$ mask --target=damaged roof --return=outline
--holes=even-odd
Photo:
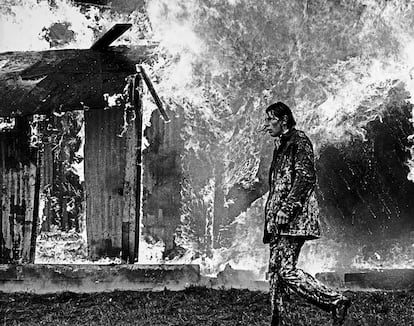
[[[0,53],[0,116],[20,116],[32,114],[46,114],[55,110],[65,111],[89,108],[99,108],[103,109],[106,105],[103,95],[107,93],[111,95],[122,92],[126,84],[125,80],[127,76],[136,73],[135,65],[148,61],[152,56],[153,47],[145,46],[131,48],[119,47],[108,47],[114,39],[114,35],[126,30],[126,24],[120,24],[115,26],[93,45],[91,49],[81,50],[77,49],[65,50],[14,52]]]

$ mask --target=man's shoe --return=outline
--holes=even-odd
[[[347,314],[347,312],[351,304],[351,300],[345,297],[344,298],[339,300],[334,308],[332,312],[333,318],[333,326],[339,326],[343,325],[344,322]]]

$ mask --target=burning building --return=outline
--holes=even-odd
[[[260,1],[186,2],[154,0],[139,4],[139,10],[127,1],[114,2],[112,10],[104,0],[98,6],[81,9],[61,0],[52,5],[42,2],[46,11],[63,17],[68,10],[76,20],[58,25],[48,20],[41,46],[64,47],[77,46],[94,37],[79,32],[102,28],[121,16],[133,25],[133,34],[126,37],[130,48],[101,54],[100,61],[109,68],[100,75],[101,85],[92,73],[77,80],[73,70],[73,57],[79,50],[60,50],[71,56],[65,64],[52,71],[55,81],[74,79],[51,97],[46,93],[29,92],[28,105],[15,107],[23,112],[33,105],[56,110],[73,102],[88,104],[88,94],[95,96],[101,108],[105,107],[102,94],[122,94],[125,75],[135,73],[133,44],[143,43],[154,45],[148,69],[171,116],[171,122],[164,125],[157,113],[151,114],[154,105],[143,92],[146,110],[144,115],[146,147],[143,153],[143,196],[142,227],[145,241],[162,243],[165,258],[176,261],[201,263],[207,272],[216,272],[229,263],[236,268],[251,269],[261,275],[266,265],[266,250],[261,243],[263,201],[267,191],[267,171],[273,146],[260,131],[264,108],[271,102],[282,99],[294,109],[299,128],[307,132],[315,145],[318,175],[318,196],[325,237],[306,246],[301,259],[301,265],[314,272],[330,269],[342,270],[389,267],[412,267],[414,258],[413,149],[413,111],[411,99],[414,90],[411,54],[414,44],[412,25],[414,10],[410,2],[354,1]],[[29,87],[34,81],[52,86],[50,77],[40,80],[45,75],[39,74],[52,55],[45,53],[21,82]],[[108,114],[106,128],[122,124],[123,116],[111,117],[108,110],[91,119],[96,122]],[[91,71],[97,67],[90,65],[92,52],[85,52],[83,71]],[[93,160],[116,170],[116,159],[107,162],[97,155]],[[16,5],[6,12],[9,17],[31,3],[27,0],[23,6]],[[96,143],[85,145],[85,151],[100,147],[99,138]],[[104,87],[91,93],[86,85]],[[102,255],[118,255],[116,254],[107,249]],[[7,67],[7,52],[1,67]],[[109,143],[122,147],[115,138]],[[40,103],[30,96],[47,100]],[[7,84],[2,93],[8,96]],[[107,202],[108,197],[95,200]],[[118,235],[123,231],[113,227]]]
[[[64,173],[59,181],[53,172],[54,159],[42,145],[49,142],[42,134],[48,134],[45,126],[52,116],[63,115],[66,110],[85,109],[85,164],[86,211],[88,228],[89,254],[92,259],[106,255],[110,256],[119,255],[122,247],[123,259],[133,261],[137,258],[138,245],[136,216],[140,206],[140,151],[141,111],[138,74],[128,77],[136,71],[135,65],[123,52],[107,51],[110,43],[129,28],[128,24],[117,24],[93,45],[90,50],[68,50],[22,53],[10,52],[2,54],[2,109],[1,114],[16,121],[16,125],[2,133],[2,172],[3,202],[2,227],[2,259],[6,261],[32,261],[39,217],[43,212],[40,208],[40,194],[47,187],[47,183],[66,182]],[[108,108],[104,94],[124,93],[123,103],[116,105],[126,110]],[[140,63],[148,57],[146,48],[135,48],[135,62]],[[59,199],[64,217],[67,213],[67,194]],[[66,227],[67,217],[62,220],[61,226]],[[128,123],[128,130],[121,130],[122,125]],[[120,132],[125,132],[125,137],[117,137]],[[126,78],[129,84],[124,90]],[[62,154],[57,159],[64,160]],[[98,217],[96,222],[92,216]]]

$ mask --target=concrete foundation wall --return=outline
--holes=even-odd
[[[198,284],[200,281],[200,271],[198,265],[46,265],[30,264],[28,265],[0,265],[0,291],[11,293],[12,292],[28,292],[40,294],[62,292],[68,291],[72,292],[85,293],[120,290],[145,291],[160,291],[166,288],[170,290],[182,290],[189,286]]]

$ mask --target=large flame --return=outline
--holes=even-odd
[[[324,144],[345,142],[352,136],[365,137],[365,127],[369,122],[381,117],[389,101],[412,101],[414,90],[413,70],[414,32],[414,7],[410,2],[392,1],[356,0],[349,3],[322,1],[284,1],[248,0],[207,1],[151,0],[147,1],[146,18],[140,13],[124,15],[92,7],[82,8],[64,0],[56,0],[52,7],[48,1],[28,0],[2,0],[0,28],[0,51],[23,50],[44,50],[52,48],[89,48],[100,32],[106,30],[118,21],[135,23],[133,30],[123,40],[131,45],[142,43],[144,39],[159,42],[157,61],[145,68],[157,82],[157,90],[172,110],[179,108],[183,110],[186,123],[182,136],[185,141],[183,168],[189,170],[185,162],[204,152],[204,158],[213,169],[204,184],[189,188],[183,192],[183,230],[181,244],[198,251],[188,226],[196,203],[201,202],[208,212],[202,233],[195,236],[215,238],[211,228],[215,182],[213,178],[215,162],[220,158],[224,166],[224,187],[226,191],[236,184],[247,186],[255,182],[263,144],[267,141],[259,131],[264,107],[274,100],[283,100],[293,107],[300,129],[307,131],[318,149]],[[195,259],[191,250],[182,261],[200,262],[207,273],[214,273],[230,262],[234,267],[253,270],[262,276],[266,263],[266,250],[260,243],[263,197],[233,221],[236,236],[229,248],[212,249],[211,254]],[[337,268],[343,247],[325,239],[305,245],[300,265],[313,272]],[[51,43],[50,31],[54,24],[61,24],[68,33],[64,43]],[[155,107],[146,96],[146,107],[144,119],[148,124],[150,113]],[[414,143],[411,152],[409,179],[414,181]],[[363,266],[357,247],[354,252],[354,266]],[[158,255],[144,255],[148,261],[160,259]],[[400,267],[412,266],[412,261],[404,264],[402,259],[398,262]],[[397,91],[397,96],[389,96]]]
[[[331,4],[322,0],[313,5],[299,1],[293,3],[258,1],[192,2],[153,0],[148,2],[148,14],[152,24],[154,37],[159,41],[163,67],[153,72],[158,76],[160,93],[171,102],[184,108],[191,122],[185,131],[188,135],[186,149],[199,153],[205,132],[211,133],[211,147],[215,141],[217,150],[226,159],[226,189],[237,183],[247,184],[255,182],[261,146],[266,140],[257,132],[264,107],[276,99],[284,100],[294,107],[300,129],[306,130],[318,149],[326,143],[343,143],[355,136],[365,138],[365,127],[369,122],[381,117],[390,101],[410,102],[414,93],[413,69],[414,61],[411,54],[414,46],[412,23],[414,12],[413,4],[394,1],[354,1],[350,4]],[[254,269],[258,274],[263,268],[266,254],[259,242],[249,243],[253,247],[246,248],[246,233],[260,232],[260,228],[252,222],[252,212],[248,211],[235,219],[239,234],[230,248],[213,250],[213,256],[202,258],[207,270],[220,270],[227,261],[240,268]],[[324,240],[306,244],[300,264],[313,273],[338,267],[342,250],[350,249]],[[358,247],[349,250],[354,257],[354,267],[358,266]],[[406,162],[410,167],[409,179],[413,180],[413,159]],[[411,266],[411,262],[399,260],[400,267]],[[193,195],[186,199],[190,205]],[[198,192],[195,197],[206,196]]]

